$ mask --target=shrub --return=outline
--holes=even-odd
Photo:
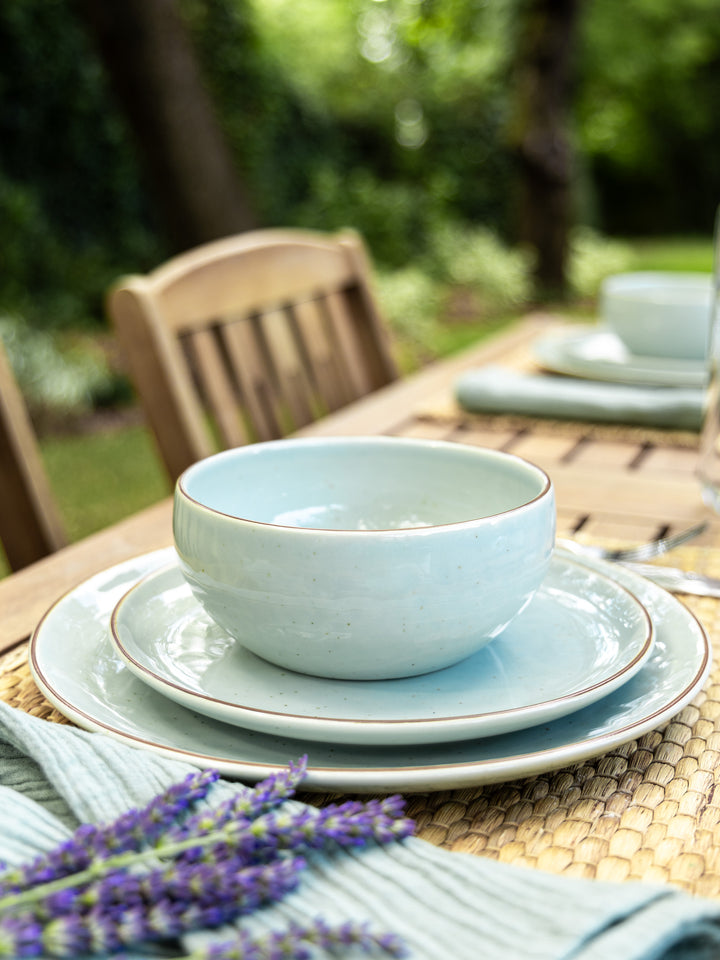
[[[113,390],[115,377],[100,346],[91,339],[35,330],[18,317],[2,315],[0,319],[0,338],[29,409],[36,420],[65,418],[86,413]]]
[[[503,311],[528,302],[532,294],[531,260],[523,250],[507,248],[490,229],[443,221],[433,232],[430,238],[428,257],[428,267],[445,283],[473,289],[479,294],[485,307],[492,312]]]
[[[590,229],[584,227],[575,229],[572,235],[569,262],[569,282],[572,293],[583,298],[594,297],[598,292],[601,283],[605,276],[631,269],[633,257],[632,248],[627,244],[617,241],[612,241],[602,237]]]

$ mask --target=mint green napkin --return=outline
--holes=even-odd
[[[438,848],[415,837],[395,844],[313,856],[298,890],[281,903],[242,921],[247,928],[258,932],[322,914],[327,921],[366,920],[404,937],[415,960],[521,960],[704,960],[720,956],[720,902],[694,898],[669,886],[606,883],[566,878]],[[145,805],[156,794],[194,769],[189,765],[138,750],[102,735],[43,721],[0,703],[0,857],[12,866],[56,845],[80,822],[112,820],[129,807]],[[218,804],[241,786],[222,780],[213,785],[206,804]]]
[[[455,384],[455,395],[460,406],[471,412],[506,413],[563,419],[631,424],[691,430],[699,430],[702,424],[705,392],[702,388],[628,385],[541,374],[525,374],[494,366],[467,371]]]

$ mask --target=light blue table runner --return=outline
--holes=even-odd
[[[672,887],[631,883],[613,884],[566,878],[438,848],[415,837],[387,846],[313,855],[298,889],[283,902],[242,921],[247,928],[258,932],[285,927],[286,922],[322,916],[329,921],[370,920],[376,928],[391,930],[404,938],[416,960],[665,960],[709,960],[720,957],[720,902],[694,898]],[[13,866],[49,849],[68,836],[79,822],[108,822],[130,807],[141,806],[170,784],[179,781],[194,767],[127,746],[106,736],[40,720],[0,702],[0,857]],[[207,802],[213,806],[241,788],[239,784],[221,780],[212,786]],[[188,946],[198,937],[188,936]]]

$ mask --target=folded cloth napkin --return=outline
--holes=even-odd
[[[539,417],[621,423],[691,430],[699,430],[702,423],[705,391],[700,388],[641,386],[568,378],[558,376],[526,374],[494,366],[470,370],[459,378],[455,386],[455,395],[460,406],[471,412],[512,413]]]
[[[515,960],[608,960],[702,960],[720,956],[720,903],[688,895],[672,887],[636,883],[618,884],[566,878],[438,848],[413,836],[400,842],[313,856],[298,889],[280,903],[241,921],[247,929],[262,931],[322,915],[327,921],[366,920],[405,939],[411,957],[421,960]],[[129,808],[146,805],[153,796],[194,769],[189,765],[141,751],[102,735],[44,721],[0,703],[0,856],[10,867],[25,861],[63,841],[80,822],[108,822]],[[213,806],[243,787],[219,779],[203,803]]]

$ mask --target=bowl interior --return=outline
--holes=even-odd
[[[307,441],[295,440],[258,444],[216,455],[191,467],[180,480],[179,488],[192,499],[217,512],[253,521],[294,527],[345,530],[402,529],[454,523],[488,517],[513,510],[539,497],[550,484],[544,472],[517,457],[448,443],[352,439],[344,440]]]

